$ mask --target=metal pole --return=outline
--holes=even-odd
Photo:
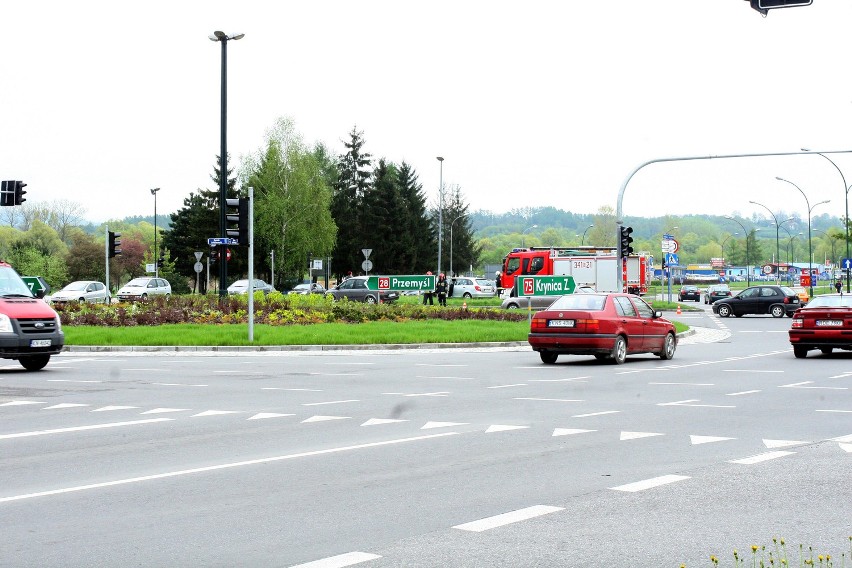
[[[842,179],[844,188],[845,198],[845,216],[844,221],[845,229],[846,251],[846,258],[850,258],[850,244],[849,221],[849,191],[852,186],[847,185],[844,174],[834,161],[824,154],[820,152],[815,152],[815,154],[819,155],[826,159],[836,168]],[[849,268],[846,268],[846,292],[850,293],[850,275]]]
[[[776,229],[776,260],[775,258],[776,265],[775,269],[776,275],[776,283],[780,283],[780,271],[778,265],[780,262],[780,255],[779,232],[779,227],[777,218],[768,207],[760,203],[754,201],[750,201],[750,203],[758,205],[766,209],[772,217],[775,223]]]
[[[249,238],[248,247],[248,271],[249,285],[248,289],[249,293],[248,300],[248,341],[253,343],[254,335],[254,285],[253,276],[254,276],[253,265],[253,187],[248,187],[249,208],[248,223],[248,234]]]
[[[442,249],[442,225],[443,203],[443,191],[442,170],[444,158],[439,156],[437,158],[440,164],[439,191],[438,229],[438,251],[437,274],[440,275],[441,271]]]
[[[221,43],[221,111],[220,138],[220,190],[219,195],[220,219],[220,235],[223,239],[227,238],[226,204],[227,194],[227,65],[227,36],[219,39]],[[219,278],[218,291],[220,299],[225,299],[227,292],[227,245],[223,244],[219,246]]]
[[[105,250],[106,284],[108,295],[110,291],[109,261],[109,229],[106,225],[105,232]]]

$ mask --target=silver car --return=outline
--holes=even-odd
[[[394,302],[399,298],[399,292],[395,291],[386,291],[370,290],[367,285],[367,276],[355,276],[347,279],[329,290],[327,294],[335,300],[346,298],[352,301],[356,301],[365,302],[371,304],[376,304],[379,300],[383,303]]]
[[[246,294],[248,291],[249,279],[241,279],[243,280],[238,280],[231,284],[227,289],[228,294]],[[260,291],[266,294],[276,291],[273,286],[260,279],[254,279],[253,282],[254,291]]]
[[[117,296],[120,301],[134,301],[139,300],[144,301],[153,296],[162,296],[169,297],[171,294],[171,287],[168,281],[161,278],[143,277],[133,279],[118,290]]]
[[[50,302],[55,304],[70,302],[110,303],[110,295],[104,283],[96,281],[75,281],[67,285],[60,290],[50,296]]]
[[[495,297],[496,291],[491,281],[484,279],[468,277],[457,277],[452,280],[450,297],[470,299],[468,298],[480,298]]]

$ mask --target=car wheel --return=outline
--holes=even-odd
[[[626,359],[627,349],[627,343],[624,337],[620,335],[616,337],[614,345],[611,354],[611,358],[615,364],[619,365],[624,363]]]
[[[773,305],[770,309],[770,314],[775,318],[780,318],[784,317],[785,311],[784,307],[781,305]]]
[[[44,368],[50,360],[50,355],[32,355],[34,356],[21,357],[19,360],[20,364],[28,371],[38,371]]]
[[[820,348],[820,350],[823,354],[828,355],[829,355],[833,352],[833,348],[831,347],[822,347],[824,348]]]
[[[542,362],[546,364],[554,364],[557,360],[559,354],[544,351],[540,351],[539,354]]]
[[[794,346],[793,349],[794,354],[795,358],[806,358],[807,356],[808,349],[806,347],[802,346]]]
[[[149,296],[145,293],[144,292],[141,296],[141,300],[143,301],[147,301],[148,297]]]
[[[508,309],[519,309],[520,307],[518,304],[514,303],[510,303],[505,307]]]
[[[370,304],[376,304],[376,299],[374,296],[370,295],[369,295],[365,297],[365,303]]]
[[[731,309],[730,306],[726,304],[719,305],[717,314],[721,317],[726,317],[724,318],[730,317],[731,313]]]
[[[463,298],[467,299],[471,299],[472,297],[471,293],[467,292],[466,291],[463,295]]]
[[[660,358],[664,360],[670,360],[673,358],[676,348],[676,341],[674,336],[672,333],[668,333],[665,338],[663,346],[663,350],[659,354]]]
[[[84,297],[80,297],[78,300],[79,303],[83,303],[85,302],[85,298]]]

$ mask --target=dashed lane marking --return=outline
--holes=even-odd
[[[517,383],[515,384],[499,385],[487,387],[485,388],[489,389],[496,389],[507,388],[525,386],[529,386],[525,383]]]
[[[203,417],[219,415],[223,415],[240,413],[243,411],[225,410],[208,410],[195,414],[191,415],[191,417]]]
[[[733,405],[720,405],[698,404],[694,404],[701,401],[698,399],[689,399],[685,400],[665,403],[657,403],[657,406],[680,406],[693,407],[716,408],[737,408]]]
[[[47,382],[56,382],[79,383],[101,383],[104,381],[96,380],[82,380],[60,379],[48,379]],[[51,369],[56,369],[57,367],[51,365]]]
[[[464,425],[468,425],[469,423],[442,422],[435,422],[429,421],[419,429],[430,429],[448,427],[460,426]]]
[[[151,419],[111,423],[55,429],[9,434],[0,435],[0,439],[8,439],[30,437],[71,432],[101,429],[162,422],[174,420],[170,418],[158,418]]]
[[[728,460],[728,463],[733,463],[737,464],[750,465],[794,454],[796,452],[788,451],[777,451],[773,452],[768,452],[745,458],[733,460]]]
[[[809,389],[832,390],[848,390],[848,387],[840,387],[818,386],[807,386],[812,385],[815,381],[802,381],[804,382],[795,383],[784,385],[779,385],[779,388],[794,388]]]
[[[365,562],[382,558],[380,555],[355,551],[343,554],[293,566],[290,568],[343,568]]]
[[[347,400],[329,401],[323,402],[307,403],[303,403],[302,406],[315,406],[328,405],[348,403],[356,402],[360,402],[360,400],[352,399]]]
[[[726,396],[739,396],[749,394],[761,393],[761,390],[749,390],[747,391],[743,391],[732,393],[727,393]]]
[[[779,440],[762,439],[762,441],[767,448],[770,449],[795,446],[810,443],[803,441]]]
[[[327,416],[317,415],[301,421],[301,423],[310,423],[327,421],[338,420],[342,420],[349,419],[352,417],[334,416]]]
[[[384,419],[372,418],[361,424],[361,426],[365,426],[382,425],[386,424],[395,423],[407,422],[407,420],[397,419]]]
[[[827,409],[817,409],[814,411],[818,412],[833,413],[852,413],[852,410]]]
[[[516,400],[541,401],[566,402],[584,402],[584,400],[572,399],[543,398],[527,397],[517,397],[513,399]]]
[[[786,371],[780,370],[769,370],[747,369],[724,369],[723,372],[749,373],[783,373]]]
[[[577,429],[555,428],[553,432],[552,436],[558,436],[573,435],[585,433],[595,432],[598,430]]]
[[[112,405],[110,406],[106,406],[91,410],[91,412],[102,412],[120,410],[133,409],[140,408],[135,406]]]
[[[149,384],[160,386],[168,386],[191,387],[207,387],[210,385],[202,384],[193,384],[171,383],[160,383],[154,382]]]
[[[486,434],[489,433],[509,431],[521,429],[528,429],[530,426],[508,425],[490,425],[485,431]]]
[[[649,382],[648,385],[671,385],[694,386],[716,386],[712,383],[700,383],[678,382]]]
[[[295,416],[295,414],[273,413],[268,412],[266,413],[258,413],[246,419],[249,420],[254,420],[274,418],[280,417]]]
[[[613,490],[627,492],[636,492],[645,490],[676,482],[683,481],[691,478],[687,476],[675,475],[666,475],[662,476],[623,485],[609,488]]]
[[[661,433],[643,432],[627,432],[625,431],[620,433],[620,441],[630,440],[644,438],[649,437],[661,436],[665,435]]]
[[[89,406],[88,404],[76,403],[62,403],[42,408],[42,410],[58,409],[71,408],[81,407],[85,407]]]
[[[180,408],[156,408],[151,410],[140,413],[144,415],[148,414],[169,413],[190,411],[190,409]]]
[[[622,411],[612,410],[610,411],[603,411],[592,413],[576,415],[572,416],[572,418],[581,418],[598,416],[618,413]]]
[[[530,519],[555,512],[564,510],[564,508],[544,505],[537,505],[509,512],[454,526],[452,528],[473,532],[481,532],[514,523]]]
[[[692,445],[697,445],[709,443],[713,443],[723,441],[734,440],[735,438],[728,437],[712,436],[708,436],[690,435],[690,441]]]

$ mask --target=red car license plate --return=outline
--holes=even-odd
[[[815,324],[819,327],[839,327],[843,325],[843,320],[817,320]]]
[[[575,327],[575,320],[548,320],[548,327]]]

